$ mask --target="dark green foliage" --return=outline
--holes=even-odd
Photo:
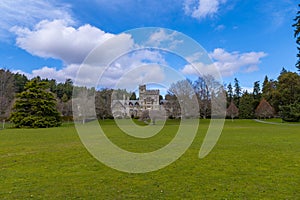
[[[111,89],[102,89],[101,91],[97,91],[95,94],[95,106],[97,117],[97,118],[102,119],[109,118],[113,118],[113,116],[111,110],[111,99],[113,92],[113,90]]]
[[[297,101],[300,101],[300,77],[297,73],[291,72],[287,72],[282,74],[278,77],[278,84],[276,89],[278,90],[279,96],[278,94],[278,98],[280,101],[280,105],[289,105]]]
[[[250,119],[254,117],[253,100],[254,102],[253,96],[247,92],[246,91],[240,99],[239,114],[239,118],[246,119]]]
[[[136,100],[137,98],[136,99],[136,94],[137,93],[133,92],[130,97],[129,99],[132,100]]]
[[[278,82],[274,80],[270,79],[270,81],[266,75],[262,86],[262,97],[266,99],[266,101],[270,103],[271,105],[275,110],[275,112],[278,112],[279,110],[279,103],[278,96],[280,96],[280,95],[276,89],[278,84]]]
[[[252,107],[254,111],[255,109],[259,104],[261,99],[261,97],[262,93],[261,95],[260,85],[259,81],[255,81],[257,82],[254,82],[253,91],[253,98]]]
[[[35,78],[26,84],[25,90],[17,95],[17,99],[13,108],[13,112],[11,115],[10,120],[14,123],[16,127],[27,127],[38,128],[55,127],[61,125],[61,120],[59,112],[56,109],[56,100],[51,92],[47,90],[47,83],[39,81],[39,79]]]
[[[296,37],[296,42],[298,46],[297,48],[298,50],[297,56],[298,60],[295,66],[296,66],[296,67],[300,72],[300,46],[299,48],[300,42],[300,11],[298,11],[296,17],[294,18],[295,24],[293,24],[294,29],[295,27],[294,34],[295,39]],[[300,7],[300,4],[297,6]]]
[[[291,104],[282,106],[280,106],[281,114],[283,120],[289,122],[296,122],[300,121],[300,103],[295,103]]]
[[[56,92],[57,97],[61,99],[65,93],[68,98],[68,100],[71,99],[73,90],[73,83],[71,79],[66,79],[65,83],[60,83],[56,85],[56,89],[52,92]]]
[[[15,73],[17,74],[14,74],[15,91],[16,93],[20,93],[20,92],[24,91],[24,88],[27,82],[28,82],[28,78],[23,74]]]
[[[261,98],[260,84],[259,81],[255,81],[257,82],[254,82],[253,91],[253,98],[256,99],[260,100]]]
[[[233,98],[233,89],[231,83],[229,83],[227,87],[227,102],[230,103],[232,102]]]
[[[159,95],[159,101],[163,100],[163,96],[161,95]]]
[[[279,110],[281,114],[283,120],[288,121],[299,121],[300,112],[300,108],[299,104],[300,100],[300,77],[297,73],[289,72],[284,72],[286,73],[281,73],[279,77],[278,77],[277,94],[276,98],[278,101],[279,106]]]
[[[242,95],[242,90],[240,86],[239,82],[237,78],[235,78],[234,81],[234,97],[233,95],[235,105],[239,108],[241,93]]]

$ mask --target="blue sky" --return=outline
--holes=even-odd
[[[193,39],[203,47],[221,73],[225,83],[232,82],[236,76],[239,80],[243,88],[247,89],[253,87],[253,82],[258,80],[262,82],[265,75],[275,80],[283,67],[292,71],[296,71],[294,66],[296,61],[296,44],[293,35],[293,19],[297,11],[297,2],[293,0],[186,0],[179,1],[165,0],[93,0],[89,1],[77,0],[72,1],[54,0],[43,0],[39,1],[31,0],[0,0],[0,67],[16,72],[24,73],[30,77],[38,75],[63,81],[67,78],[74,79],[79,66],[93,48],[120,33],[132,29],[144,27],[160,27],[174,30],[182,33]],[[146,52],[152,62],[173,64],[169,58],[165,59],[154,53]],[[135,59],[135,63],[141,63],[141,57],[139,57]],[[125,41],[123,45],[127,45],[129,41]],[[123,66],[119,66],[121,74]],[[158,35],[165,36],[161,31]]]

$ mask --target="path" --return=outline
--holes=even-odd
[[[295,126],[300,126],[300,124],[296,124],[282,123],[272,122],[264,121],[256,119],[252,119],[255,121],[260,123],[271,124],[276,125],[280,125]]]

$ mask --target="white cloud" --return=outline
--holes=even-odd
[[[77,63],[81,63],[91,50],[98,45],[102,43],[106,40],[113,37],[114,35],[103,31],[97,28],[87,24],[76,28],[67,25],[67,22],[63,20],[52,20],[54,21],[43,20],[36,25],[33,30],[27,28],[15,27],[11,30],[17,34],[16,44],[21,48],[27,51],[33,55],[46,58],[52,58],[59,59],[63,61],[68,64]]]
[[[159,29],[159,30],[151,34],[148,41],[147,40],[146,45],[151,45],[155,47],[170,49],[175,49],[179,44],[183,43],[183,40],[180,40],[176,38],[178,36],[177,32],[173,31],[169,33],[162,29]]]
[[[38,0],[40,1],[32,0],[1,0],[0,3],[0,39],[2,40],[7,38],[8,32],[12,26],[16,26],[31,27],[35,24],[42,20],[64,19],[66,21],[71,24],[75,23],[71,16],[70,7],[68,4],[59,4],[54,0]]]
[[[207,17],[211,17],[218,13],[220,5],[226,3],[227,0],[185,0],[184,3],[184,8],[185,14],[197,19],[203,19]]]
[[[30,73],[25,73],[19,70],[15,71],[25,75],[30,78],[38,76],[42,78],[54,79],[60,82],[64,82],[68,78],[72,79],[77,85],[104,87],[113,88],[118,82],[124,88],[143,82],[162,82],[165,76],[164,71],[158,66],[167,64],[160,52],[146,49],[135,51],[121,56],[109,65],[103,65],[102,61],[106,59],[105,63],[110,61],[106,57],[96,50],[94,55],[86,62],[82,64],[69,64],[61,69],[45,66]],[[98,84],[99,78],[100,82]]]
[[[222,76],[231,76],[235,73],[240,71],[246,73],[248,73],[259,70],[258,66],[261,61],[263,57],[267,56],[267,54],[263,52],[255,52],[241,53],[236,51],[234,52],[228,52],[221,48],[216,48],[213,52],[209,53],[209,54],[214,64],[206,65],[199,61],[195,61],[190,64],[186,65],[182,70],[183,74],[194,75],[198,75],[200,71],[203,74],[210,74],[212,75],[218,72],[220,72]],[[199,72],[195,71],[195,67],[197,68]]]
[[[21,70],[15,70],[12,72],[17,73],[18,73],[26,75],[30,79],[34,77],[39,76],[42,78],[54,79],[58,81],[59,82],[64,82],[66,79],[71,78],[73,81],[76,76],[76,74],[80,66],[81,65],[72,64],[65,67],[61,69],[58,69],[54,67],[43,66],[42,68],[34,70],[30,73],[26,73]]]
[[[159,51],[154,51],[147,49],[143,49],[131,52],[118,58],[106,68],[102,75],[100,85],[113,88],[119,81],[121,88],[123,88],[143,83],[143,81],[148,82],[151,80],[155,82],[162,80],[164,76],[164,72],[157,66],[162,65],[166,65],[166,62],[163,57]]]
[[[214,30],[217,31],[221,31],[225,29],[226,27],[226,26],[222,24],[217,26],[216,26]]]
[[[114,88],[125,88],[132,91],[136,88],[137,85],[148,83],[161,83],[165,82],[165,74],[162,67],[160,65],[156,64],[145,64],[143,65],[137,66],[132,68],[128,70],[124,70],[124,71],[121,76],[116,79],[113,79],[109,76],[104,76],[102,82],[106,83],[110,83],[109,87]]]
[[[69,25],[64,20],[57,20],[49,21],[45,20],[37,24],[32,31],[27,28],[14,27],[13,31],[17,34],[17,45],[32,54],[41,57],[58,59],[63,61],[65,65],[63,68],[59,69],[52,67],[45,66],[39,69],[35,70],[28,74],[18,71],[31,78],[37,76],[42,78],[55,79],[59,82],[64,82],[67,78],[71,78],[78,85],[95,86],[103,72],[101,87],[111,87],[119,81],[129,70],[131,74],[137,74],[132,70],[141,66],[156,63],[156,64],[167,65],[162,54],[158,50],[140,49],[134,42],[131,35],[127,34],[123,34],[115,35],[110,33],[106,33],[98,28],[86,25],[75,28]],[[163,72],[156,66],[148,66],[148,73],[143,75],[134,77],[130,75],[130,81],[134,82],[144,80],[156,79],[163,77]],[[79,71],[81,76],[76,76]]]

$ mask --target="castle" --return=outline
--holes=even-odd
[[[139,88],[139,99],[137,100],[129,100],[129,98],[126,99],[125,96],[120,100],[112,100],[112,102],[111,107],[114,118],[127,118],[131,117],[132,118],[136,117],[140,117],[143,111],[148,109],[149,110],[160,110],[161,106],[159,100],[160,91],[158,89],[156,90],[148,90],[146,89],[146,85],[140,85]]]

